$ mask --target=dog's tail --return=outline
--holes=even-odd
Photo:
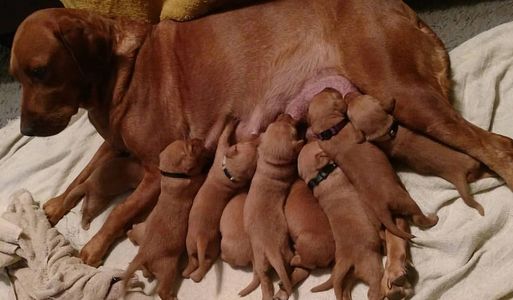
[[[397,236],[406,240],[410,240],[415,236],[411,234],[406,232],[405,232],[399,228],[397,226],[393,219],[391,214],[389,213],[387,209],[383,209],[380,214],[379,212],[378,218],[388,231]]]
[[[328,280],[321,284],[312,288],[311,291],[313,293],[321,292],[326,291],[332,288],[333,288],[333,273],[328,279]]]
[[[481,216],[484,216],[484,209],[481,204],[478,203],[474,198],[470,192],[470,189],[467,180],[466,175],[462,174],[462,175],[458,176],[452,180],[452,181],[464,202],[470,207],[476,209]]]
[[[292,294],[292,284],[289,277],[288,273],[286,269],[284,260],[278,249],[276,250],[278,251],[273,251],[269,253],[267,255],[269,262],[276,272],[277,273],[282,285],[283,285],[283,288],[289,295]]]
[[[254,271],[252,281],[249,283],[247,287],[246,287],[238,293],[240,295],[238,296],[244,297],[246,296],[255,290],[260,284],[260,280],[256,273]]]

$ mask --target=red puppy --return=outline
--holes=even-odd
[[[289,115],[280,115],[275,122],[271,124],[261,136],[261,141],[258,148],[257,168],[250,187],[244,208],[244,227],[249,236],[252,247],[255,277],[246,290],[255,289],[260,282],[262,290],[262,299],[269,300],[273,298],[274,288],[268,273],[271,267],[276,271],[288,295],[292,292],[292,286],[286,270],[286,265],[293,256],[289,245],[287,224],[283,210],[284,203],[296,174],[296,158],[304,142],[298,138],[298,134],[295,127],[296,123]]]
[[[189,262],[183,273],[183,277],[189,277],[196,282],[200,281],[218,257],[220,240],[219,224],[223,210],[230,198],[249,183],[255,171],[256,165],[256,147],[258,143],[257,138],[247,142],[241,142],[230,147],[229,139],[234,129],[234,122],[227,125],[219,140],[213,164],[204,183],[196,196],[190,213],[188,230],[186,242]]]
[[[194,197],[206,177],[202,172],[207,161],[202,141],[194,139],[190,141],[178,140],[169,145],[160,155],[160,168],[162,172],[161,187],[161,193],[157,203],[145,222],[138,226],[134,231],[144,231],[143,235],[137,232],[132,235],[139,247],[139,251],[129,266],[125,278],[129,278],[139,268],[144,268],[156,277],[159,282],[158,293],[162,299],[176,299],[176,291],[175,287],[179,260],[185,249],[185,241],[187,230],[187,220]]]

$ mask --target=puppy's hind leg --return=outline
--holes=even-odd
[[[213,264],[218,255],[219,251],[219,243],[210,243],[204,238],[198,238],[197,245],[197,249],[198,261],[199,265],[197,269],[190,274],[190,278],[195,282],[200,282],[209,270]],[[214,253],[216,257],[210,257],[206,254],[211,254]]]
[[[292,271],[291,278],[291,283],[294,288],[296,286],[303,281],[308,277],[310,273],[309,270],[303,268],[297,267]],[[290,296],[280,285],[280,289],[276,294],[273,299],[276,300],[287,300]]]

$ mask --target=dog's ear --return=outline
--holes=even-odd
[[[331,160],[331,159],[325,152],[321,151],[315,155],[315,166],[318,171],[328,164]]]
[[[396,101],[395,98],[386,98],[382,100],[384,101],[380,101],[376,99],[376,101],[380,102],[381,105],[384,111],[385,111],[392,116],[395,108]]]
[[[342,96],[337,92],[333,98],[334,100],[334,109],[335,111],[340,113],[344,116],[347,111],[347,105]]]
[[[226,151],[225,155],[227,158],[231,158],[235,156],[238,153],[237,144],[230,146]]]
[[[360,130],[355,128],[354,130],[355,134],[355,137],[356,143],[360,144],[365,142],[367,140],[364,133]]]
[[[257,134],[251,134],[250,142],[257,148],[261,141],[261,136]]]
[[[304,144],[304,140],[301,139],[301,140],[296,141],[295,144],[295,151],[298,155],[299,154],[303,147],[305,143]]]
[[[84,12],[83,15],[73,16],[75,15],[66,15],[62,16],[57,20],[58,28],[57,37],[76,62],[79,69],[88,79],[98,75],[101,71],[107,68],[112,55],[112,39],[110,35],[110,29],[98,19],[88,18],[88,13]]]

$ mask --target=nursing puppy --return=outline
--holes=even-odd
[[[137,232],[130,236],[137,238],[135,242],[140,246],[137,254],[130,264],[126,273],[128,279],[138,268],[143,268],[156,277],[159,283],[157,292],[162,299],[176,299],[175,283],[178,273],[178,264],[181,256],[185,249],[185,242],[189,212],[195,195],[206,177],[201,173],[207,161],[202,141],[194,139],[189,141],[179,140],[172,143],[161,153],[159,166],[162,172],[161,185],[161,193],[157,203],[145,222],[136,227]],[[140,234],[144,230],[144,235]]]
[[[286,201],[284,211],[288,226],[289,233],[294,243],[294,248],[295,254],[289,263],[293,268],[291,275],[291,282],[294,287],[307,278],[311,270],[318,268],[323,268],[328,267],[333,260],[335,252],[335,243],[328,219],[311,191],[303,180],[299,179],[292,186]],[[275,295],[275,299],[286,300],[290,296],[282,289]]]
[[[356,279],[364,281],[369,287],[368,298],[372,300],[383,299],[384,294],[380,287],[383,274],[382,257],[382,244],[379,232],[381,227],[381,223],[360,199],[359,194],[344,174],[342,170],[333,163],[330,158],[319,146],[317,142],[312,142],[303,147],[298,159],[299,176],[313,188],[313,194],[318,200],[329,221],[335,242],[335,262],[330,279],[325,283],[313,289],[312,291],[320,291],[333,286],[337,299],[350,299],[352,286]],[[321,171],[328,176],[318,176]]]
[[[245,230],[248,234],[251,242],[253,257],[254,278],[246,290],[254,290],[260,282],[262,290],[262,299],[266,300],[273,299],[274,289],[272,281],[268,273],[272,267],[277,273],[283,285],[284,290],[290,295],[292,291],[292,286],[286,270],[286,265],[292,257],[292,252],[289,245],[287,224],[284,213],[283,207],[293,181],[296,177],[296,158],[304,142],[298,138],[295,121],[288,115],[279,115],[275,122],[271,123],[262,135],[258,150],[257,168],[250,187],[244,208],[243,218]]]
[[[249,237],[244,230],[243,215],[243,210],[247,195],[247,193],[240,193],[231,199],[225,207],[220,221],[221,241],[221,259],[236,268],[249,267],[252,263],[252,249]],[[239,295],[244,296],[244,292]]]
[[[234,130],[235,124],[231,121],[225,128],[219,140],[213,164],[204,183],[201,187],[194,200],[190,215],[186,242],[188,255],[188,264],[182,275],[191,278],[194,282],[199,282],[217,259],[219,252],[220,237],[219,227],[220,219],[227,202],[242,188],[248,184],[254,174],[256,166],[256,150],[258,139],[239,143],[230,147],[229,139]]]
[[[73,208],[80,199],[85,196],[81,207],[82,217],[81,225],[84,230],[88,230],[92,220],[100,214],[110,203],[117,196],[136,188],[142,179],[143,175],[143,169],[139,162],[131,157],[116,157],[107,161],[96,169],[87,180],[76,187],[68,194],[64,201],[64,207]]]
[[[391,114],[394,110],[395,100],[387,101],[386,106],[382,106],[385,101],[379,101],[372,96],[355,93],[350,93],[344,99],[347,105],[347,114],[355,128],[365,136],[366,140],[373,143],[383,150],[388,156],[404,163],[418,173],[425,175],[433,175],[441,177],[455,185],[462,198],[467,205],[477,210],[480,214],[484,216],[484,209],[472,196],[469,191],[468,183],[479,179],[484,173],[480,162],[465,154],[459,152],[399,125]]]
[[[365,141],[365,139],[347,120],[344,114],[346,110],[346,104],[339,93],[331,89],[327,89],[312,98],[308,111],[308,121],[314,134],[321,139],[319,145],[339,166],[353,184],[361,198],[376,215],[386,228],[400,237],[410,239],[412,235],[400,230],[395,224],[392,217],[393,214],[411,217],[414,224],[424,227],[429,227],[435,225],[439,219],[435,216],[425,216],[417,205],[404,188],[385,154],[375,146]]]

